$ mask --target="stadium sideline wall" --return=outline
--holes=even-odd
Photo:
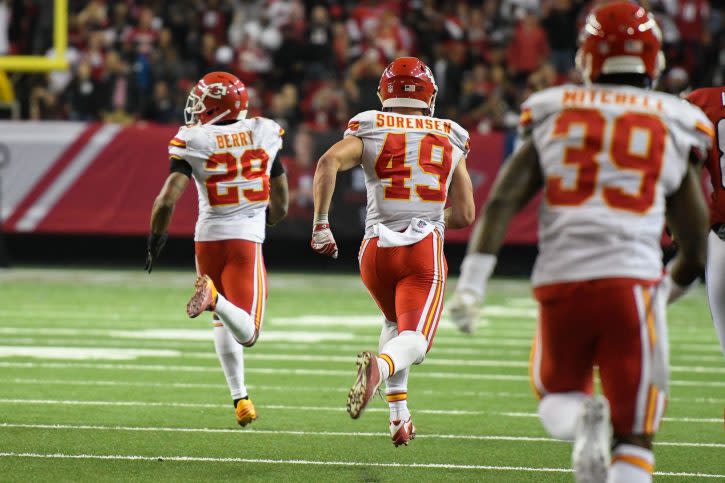
[[[168,171],[167,144],[177,131],[176,126],[141,123],[123,126],[112,123],[44,122],[0,122],[0,151],[3,161],[0,171],[0,213],[11,259],[21,263],[129,263],[143,251],[150,207]],[[290,267],[320,264],[308,248],[312,209],[308,190],[315,166],[299,166],[291,149],[286,147],[282,158],[287,170],[292,197],[288,219],[268,232],[269,243],[266,248],[271,265]],[[340,177],[332,213],[332,222],[343,252],[356,253],[364,221],[365,187],[360,170],[351,170]],[[504,133],[472,134],[468,165],[474,185],[477,204],[482,204],[503,161],[508,144]],[[172,239],[165,253],[168,262],[183,266],[192,262],[190,244],[197,212],[195,188],[193,184],[177,205],[170,231]],[[514,272],[528,271],[531,249],[522,248],[536,243],[536,201],[514,220],[507,242],[520,247],[509,250],[520,254],[514,257],[512,266],[521,265]],[[457,258],[462,255],[469,230],[447,232],[452,269],[458,268]],[[340,138],[341,132],[313,133],[319,153],[325,150],[331,139]],[[355,268],[340,262],[330,267]]]

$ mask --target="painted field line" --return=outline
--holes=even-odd
[[[480,465],[468,465],[425,463],[390,463],[355,461],[299,460],[236,458],[204,457],[200,456],[170,456],[160,455],[154,456],[132,455],[42,453],[25,453],[1,452],[0,457],[48,459],[72,459],[141,461],[160,462],[166,461],[185,462],[243,463],[256,464],[307,465],[320,466],[378,467],[428,469],[449,469],[472,470],[547,473],[571,473],[572,469],[566,468],[531,467]],[[725,474],[694,473],[686,472],[654,472],[655,476],[676,477],[725,478]]]
[[[720,418],[704,418],[682,417],[665,417],[661,420],[668,422],[686,422],[709,423],[715,423],[722,424],[724,419]],[[520,412],[498,412],[497,415],[508,417],[533,418],[539,418],[538,414],[534,413]]]
[[[671,358],[675,359],[679,359],[683,361],[700,362],[713,362],[717,363],[721,365],[725,364],[725,357],[722,355],[707,356],[703,355],[671,355]]]
[[[0,327],[0,334],[16,335],[41,334],[46,337],[53,336],[97,336],[121,339],[163,340],[212,341],[212,331],[206,328],[130,329],[83,329],[48,327]],[[348,331],[309,331],[265,330],[260,337],[261,342],[273,341],[329,343],[354,341],[361,344],[378,343],[378,336],[354,334]],[[436,346],[445,347],[514,347],[529,348],[531,344],[531,337],[516,338],[470,337],[448,334],[436,341]],[[680,344],[675,341],[671,343],[672,352],[694,352],[700,354],[704,351],[720,353],[721,347],[712,338],[711,343],[686,343]]]
[[[118,381],[114,380],[79,380],[57,379],[15,378],[0,379],[0,383],[44,385],[65,385],[111,387],[137,387],[195,389],[227,389],[226,383],[222,382],[217,384],[209,383],[179,383]],[[534,395],[530,392],[482,391],[466,391],[446,390],[445,394],[460,396],[529,399],[533,399]],[[348,394],[349,386],[330,387],[318,386],[300,386],[296,385],[292,388],[297,392]],[[253,390],[283,392],[289,393],[291,386],[248,384],[247,388]],[[442,392],[432,389],[417,389],[415,395],[439,396]]]
[[[64,369],[79,368],[109,370],[120,370],[164,372],[170,371],[185,372],[216,372],[221,370],[215,366],[140,364],[84,363],[72,362],[0,362],[0,368],[21,368],[28,369],[45,368]],[[509,381],[529,381],[529,377],[522,375],[483,374],[450,372],[430,372],[422,370],[416,372],[416,378],[422,378],[456,380],[486,380]],[[350,377],[354,376],[354,372],[349,370],[305,369],[281,368],[258,368],[246,368],[246,373],[291,375],[300,376],[333,376]],[[671,380],[669,385],[678,386],[711,387],[725,387],[725,381],[705,381]]]
[[[42,385],[118,387],[178,388],[183,389],[226,389],[227,385],[222,382],[217,384],[209,383],[152,382],[139,381],[97,380],[46,379],[28,378],[7,378],[0,379],[0,383],[19,384]],[[445,390],[446,394],[454,396],[525,399],[533,399],[534,397],[530,390],[518,392],[498,391],[481,391]],[[327,393],[347,394],[349,386],[330,387],[318,386],[301,386],[295,385],[294,390],[298,392]],[[725,404],[725,398],[697,397],[668,397],[669,402],[683,402],[701,404],[713,404],[718,405]],[[285,392],[290,392],[290,386],[250,384],[245,386],[251,390]],[[439,396],[441,391],[430,389],[418,389],[414,391],[416,395]]]
[[[0,404],[51,404],[77,406],[108,406],[131,407],[168,407],[191,408],[223,409],[229,410],[230,404],[165,402],[153,401],[103,401],[81,400],[57,400],[0,398]],[[345,407],[329,406],[296,406],[268,404],[264,405],[256,404],[259,408],[271,410],[289,410],[315,412],[346,412]],[[415,413],[420,414],[463,416],[491,414],[489,412],[453,409],[443,410],[418,409]],[[367,412],[389,412],[388,408],[366,408]]]
[[[181,304],[180,309],[173,310],[139,311],[130,311],[123,307],[109,309],[99,306],[97,310],[88,311],[54,307],[25,309],[9,308],[0,309],[0,318],[22,318],[31,315],[34,319],[45,318],[52,320],[64,319],[77,320],[96,320],[100,319],[124,321],[184,321],[186,317]],[[382,316],[372,311],[367,314],[309,314],[284,317],[280,316],[270,317],[264,322],[276,326],[317,327],[346,327],[379,328],[382,323]],[[487,318],[508,318],[535,320],[538,309],[509,307],[501,305],[483,306],[482,315]],[[452,328],[456,326],[444,316],[441,321],[444,325]]]
[[[60,328],[0,327],[0,334],[20,335],[31,334],[41,334],[48,338],[55,336],[97,336],[120,339],[135,339],[150,340],[148,339],[194,341],[198,340],[213,341],[213,331],[209,328],[131,329],[82,329]],[[308,342],[339,341],[360,341],[368,339],[376,342],[379,337],[367,336],[361,336],[345,331],[311,331],[267,330],[259,337],[265,340],[303,343]]]
[[[92,346],[103,346],[115,348],[134,348],[191,351],[212,347],[211,340],[187,341],[172,341],[152,340],[146,341],[135,339],[83,338],[74,338],[54,339],[55,345],[48,344],[48,337],[3,337],[2,341],[9,344],[35,345],[53,347],[61,344],[85,347]],[[433,352],[437,355],[470,355],[505,356],[509,357],[527,359],[529,349],[524,347],[520,348],[497,349],[497,348],[439,347],[437,343]],[[349,344],[317,342],[314,347],[315,353],[336,353],[354,355],[366,347],[362,344]],[[298,351],[302,353],[309,352],[310,347],[302,343],[297,344],[269,341],[262,344],[264,351]]]
[[[76,425],[72,424],[35,424],[13,423],[0,423],[0,428],[41,429],[48,430],[88,430],[111,431],[152,432],[212,433],[243,435],[281,435],[304,436],[339,437],[386,437],[390,435],[385,432],[344,432],[322,431],[284,430],[273,430],[253,429],[242,431],[238,429],[220,428],[159,427],[139,426]],[[416,439],[478,440],[485,441],[534,442],[558,443],[571,444],[570,442],[546,437],[526,436],[488,435],[454,434],[417,434]],[[669,441],[657,441],[656,446],[719,448],[725,448],[725,443],[712,443]]]
[[[229,404],[199,403],[189,403],[152,401],[78,400],[60,400],[13,398],[0,398],[0,404],[24,404],[28,405],[33,404],[48,405],[52,404],[78,406],[109,406],[132,407],[167,407],[229,409]],[[524,412],[472,411],[474,410],[452,409],[435,410],[429,409],[415,409],[415,414],[422,414],[467,416],[474,415],[487,415],[520,418],[539,418],[537,413]],[[347,410],[343,407],[333,406],[302,406],[267,404],[258,406],[263,409],[278,410],[287,410],[317,412],[342,412]],[[663,421],[674,422],[680,422],[713,423],[722,424],[723,420],[718,418],[668,417],[664,417]],[[388,412],[388,408],[366,408],[367,412]]]
[[[92,347],[80,347],[36,346],[20,345],[22,346],[0,346],[0,358],[7,357],[31,357],[41,359],[80,360],[106,360],[121,361],[134,360],[141,357],[162,358],[190,358],[216,360],[218,356],[212,351],[183,351],[163,349],[147,349]],[[245,355],[245,360],[252,360],[287,362],[320,362],[328,364],[351,364],[354,360],[353,356],[296,354],[280,353],[261,353],[257,351],[248,351]],[[526,360],[490,359],[452,359],[438,358],[434,356],[426,361],[426,366],[466,367],[527,368],[529,364]],[[704,373],[725,374],[725,367],[689,366],[671,366],[670,370],[674,373]]]
[[[156,364],[122,364],[100,363],[50,362],[0,362],[0,368],[50,368],[61,369],[78,368],[112,370],[120,370],[164,372],[172,371],[181,372],[211,372],[218,373],[221,369],[216,366],[162,365]],[[303,369],[281,368],[258,368],[245,368],[245,373],[260,374],[277,374],[303,376],[338,376],[352,379],[355,374],[354,370]],[[528,376],[518,375],[480,374],[448,372],[430,372],[420,371],[416,377],[421,378],[439,379],[516,381],[529,381]]]

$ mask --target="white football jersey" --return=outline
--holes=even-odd
[[[367,211],[365,227],[365,239],[375,236],[374,227],[379,223],[394,231],[406,230],[414,217],[427,221],[444,231],[444,209],[453,173],[461,159],[468,155],[468,132],[453,121],[426,116],[408,115],[377,111],[366,111],[357,115],[349,121],[345,136],[357,136],[363,141],[362,167],[364,171],[367,191]]]
[[[544,180],[544,194],[539,215],[539,253],[532,278],[534,285],[603,278],[620,277],[654,280],[662,275],[661,237],[665,220],[665,199],[680,187],[693,150],[706,153],[710,146],[712,125],[701,110],[676,96],[628,86],[595,85],[588,87],[567,85],[544,90],[531,96],[522,106],[521,126],[527,134],[531,134],[537,151]]]
[[[181,158],[191,166],[198,193],[198,216],[195,232],[195,241],[209,241],[229,239],[243,239],[262,243],[265,237],[265,220],[270,188],[269,179],[273,161],[281,147],[283,130],[274,121],[263,118],[252,118],[225,125],[199,125],[181,128],[169,144],[169,154],[171,158]]]

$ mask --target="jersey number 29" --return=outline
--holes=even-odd
[[[268,200],[270,191],[269,176],[267,172],[269,157],[264,149],[248,149],[238,158],[229,152],[215,153],[208,158],[205,168],[211,171],[217,171],[221,173],[211,175],[205,180],[210,206],[221,206],[236,205],[241,202],[242,196],[249,202],[262,202]],[[238,183],[240,178],[244,180],[262,180],[261,188],[257,189],[250,188],[241,190]]]

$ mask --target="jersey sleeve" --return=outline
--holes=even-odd
[[[189,158],[198,157],[204,146],[206,139],[206,135],[201,129],[194,127],[181,127],[175,136],[169,141],[168,152],[170,159],[179,159],[189,161]]]
[[[451,121],[451,132],[449,138],[454,145],[460,149],[463,153],[464,159],[468,154],[470,150],[470,137],[468,131],[456,123]]]
[[[536,126],[542,122],[555,112],[561,108],[558,98],[560,99],[558,92],[560,88],[551,88],[532,94],[522,105],[518,128],[519,136],[523,138],[531,135]]]
[[[686,99],[696,108],[694,109],[700,112],[694,114],[694,125],[696,133],[696,138],[700,138],[700,143],[704,142],[708,138],[711,147],[716,135],[714,124],[716,120],[706,114],[709,108],[708,104],[711,103],[715,104],[723,102],[720,98],[712,99],[707,89],[698,89],[689,94]],[[710,151],[702,146],[698,147],[694,146],[695,155],[701,155],[700,161],[705,160]],[[702,152],[697,152],[701,148],[705,150]]]
[[[682,140],[686,144],[685,148],[690,156],[695,158],[698,163],[706,161],[715,139],[715,128],[710,120],[700,107],[691,103],[683,103],[683,115],[678,115],[676,118],[681,125],[683,132],[688,133]]]
[[[362,138],[371,135],[375,126],[375,115],[376,111],[365,111],[354,116],[348,123],[343,137],[354,136]]]
[[[253,119],[255,124],[253,129],[256,143],[260,143],[271,157],[276,157],[283,144],[283,138],[285,131],[278,123],[273,120],[266,118],[258,117]]]

